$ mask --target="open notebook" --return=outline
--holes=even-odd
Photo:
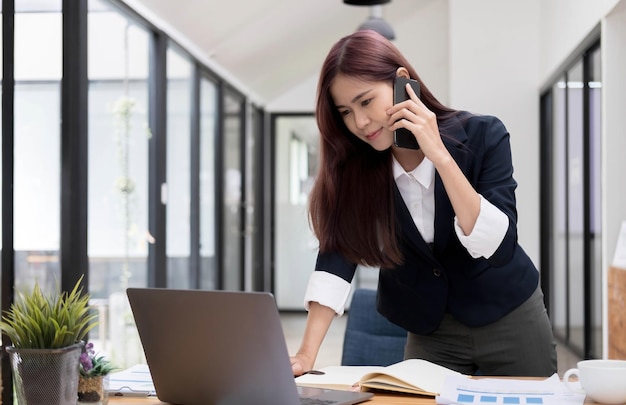
[[[273,296],[269,293],[160,289],[156,288],[128,288],[127,292],[157,396],[161,401],[184,405],[229,404],[235,405],[250,404],[292,405],[314,403],[324,400],[326,404],[339,405],[360,403],[371,397],[372,393],[297,387],[292,373],[289,357],[277,307]]]

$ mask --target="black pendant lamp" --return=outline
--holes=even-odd
[[[368,29],[373,30],[379,33],[389,40],[395,39],[395,34],[393,29],[382,17],[382,4],[388,3],[392,0],[343,0],[344,3],[349,5],[366,6],[370,7],[370,17],[358,27],[357,30],[364,30]]]

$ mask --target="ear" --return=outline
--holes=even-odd
[[[401,66],[396,71],[396,76],[399,77],[410,78],[409,72],[408,71],[405,67]]]

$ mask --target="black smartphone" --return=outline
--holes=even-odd
[[[407,100],[409,96],[406,90],[406,84],[409,83],[419,98],[420,96],[420,91],[419,82],[413,79],[409,79],[402,77],[396,77],[394,84],[394,104]],[[413,133],[404,128],[400,128],[394,131],[394,144],[399,147],[414,149],[420,149],[419,145]]]

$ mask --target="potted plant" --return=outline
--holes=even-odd
[[[6,348],[10,356],[14,380],[15,390],[19,404],[34,405],[76,405],[79,363],[79,358],[83,344],[82,340],[96,324],[97,315],[89,313],[89,294],[82,294],[81,277],[71,292],[58,292],[49,296],[44,294],[36,283],[31,293],[19,293],[18,298],[3,315],[0,321],[0,330],[10,338],[12,344]]]
[[[78,388],[78,404],[100,404],[103,402],[105,393],[104,379],[109,373],[115,369],[111,362],[103,356],[99,355],[95,352],[93,343],[86,343],[83,353],[80,356],[80,368]]]

